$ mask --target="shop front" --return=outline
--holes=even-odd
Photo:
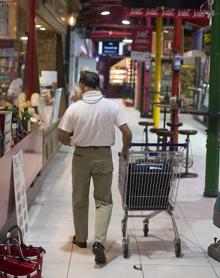
[[[0,180],[1,191],[0,202],[1,217],[0,220],[0,231],[11,215],[15,208],[15,204],[13,190],[13,175],[12,160],[14,155],[21,150],[23,151],[24,165],[24,174],[26,191],[32,185],[36,177],[46,166],[49,161],[54,155],[59,147],[57,136],[57,127],[61,116],[66,108],[65,97],[64,65],[63,54],[66,24],[54,11],[50,19],[45,13],[50,7],[45,7],[50,3],[38,4],[42,1],[16,0],[18,1],[0,1],[0,169],[3,174]],[[53,24],[54,20],[59,23]],[[64,6],[62,13],[65,13]]]

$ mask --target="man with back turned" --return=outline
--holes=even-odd
[[[87,248],[88,226],[89,190],[91,178],[93,179],[94,187],[94,197],[96,206],[95,223],[95,242],[93,245],[93,252],[95,256],[95,262],[99,264],[105,263],[106,259],[103,245],[106,239],[107,232],[111,216],[113,203],[111,191],[113,167],[111,147],[115,142],[115,131],[114,126],[118,127],[122,133],[123,146],[122,150],[122,154],[126,160],[129,144],[131,141],[132,135],[120,107],[114,102],[108,99],[104,98],[100,90],[100,83],[99,76],[93,72],[86,71],[81,74],[79,82],[82,95],[82,99],[68,107],[59,125],[59,139],[63,144],[76,146],[73,157],[72,168],[72,177],[73,193],[72,197],[75,234],[73,238],[73,243],[82,248]]]

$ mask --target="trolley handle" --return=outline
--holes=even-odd
[[[187,144],[185,143],[180,143],[174,144],[168,143],[164,144],[160,143],[130,143],[129,146],[129,148],[134,147],[180,147],[185,149],[186,147],[187,149]]]

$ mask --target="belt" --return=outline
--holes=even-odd
[[[111,147],[109,146],[75,146],[78,148],[92,149],[105,149],[105,148],[109,149]]]

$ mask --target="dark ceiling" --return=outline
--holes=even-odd
[[[147,18],[131,17],[133,18],[125,18],[126,11],[131,8],[126,7],[122,7],[121,0],[80,0],[82,8],[78,15],[77,27],[82,29],[82,33],[94,40],[98,40],[101,38],[117,38],[132,37],[132,32],[146,25]],[[192,24],[192,29],[199,28],[200,26],[204,26],[208,24],[207,20],[202,19],[202,20],[190,21]],[[173,25],[173,19],[165,19],[164,17],[163,21],[164,25]],[[130,23],[129,25],[122,24],[122,19],[129,19]],[[108,11],[111,13],[105,16],[101,15],[101,11]],[[151,23],[153,27],[155,24],[155,18],[151,18]],[[136,0],[137,3],[140,0]]]

